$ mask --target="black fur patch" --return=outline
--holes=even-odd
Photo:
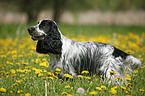
[[[127,59],[126,58],[129,54],[126,53],[114,47],[114,52],[111,54],[115,57],[119,57],[120,55],[123,59]]]
[[[45,19],[45,25],[49,30],[48,29],[47,32],[44,33],[47,33],[47,36],[43,39],[45,40],[40,40],[38,41],[36,51],[39,53],[44,53],[45,54],[50,53],[57,54],[61,54],[62,46],[61,37],[56,24],[52,21],[51,20],[47,20],[47,22]],[[43,23],[39,25],[42,25],[44,24],[44,21],[41,22]],[[41,29],[44,30],[42,29],[44,27],[41,28]],[[46,30],[46,29],[45,28],[44,31]]]

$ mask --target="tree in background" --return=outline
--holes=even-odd
[[[14,0],[13,1],[12,3],[16,5],[18,7],[19,11],[27,13],[28,19],[28,23],[31,23],[36,22],[37,19],[40,12],[41,11],[45,8],[47,8],[48,5],[49,7],[49,2],[50,4],[49,0],[16,0],[18,1]]]
[[[27,14],[28,18],[28,23],[31,23],[36,22],[38,16],[40,12],[41,11],[45,9],[49,9],[53,10],[53,18],[58,24],[60,20],[59,20],[62,13],[67,10],[69,11],[73,11],[77,12],[81,10],[87,10],[91,9],[103,11],[119,11],[132,10],[145,10],[145,0],[1,0],[0,2],[6,2],[7,4],[11,4],[15,6],[16,6],[19,11],[24,12]]]

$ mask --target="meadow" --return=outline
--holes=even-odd
[[[88,75],[88,71],[84,70],[81,75],[78,75],[78,78],[75,78],[69,74],[66,73],[65,76],[68,80],[64,79],[64,80],[57,78],[61,70],[56,68],[55,73],[52,73],[49,67],[49,55],[39,54],[35,51],[36,47],[36,42],[38,41],[33,41],[29,35],[27,31],[28,26],[32,25],[19,25],[13,24],[15,25],[0,25],[0,95],[3,96],[90,96],[94,95],[99,96],[145,96],[145,74],[144,76],[145,70],[145,62],[144,64],[145,56],[145,26],[104,26],[70,25],[59,25],[59,28],[65,36],[74,40],[81,41],[90,41],[107,43],[112,45],[142,60],[143,64],[138,70],[134,70],[133,76],[130,76],[130,72],[126,72],[126,80],[129,82],[123,85],[118,84],[118,85],[114,84],[105,82],[99,76],[91,75],[93,76]],[[119,79],[124,82],[123,78],[118,77],[113,79]]]

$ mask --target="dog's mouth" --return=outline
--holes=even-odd
[[[43,40],[45,38],[45,34],[37,36],[32,36],[32,39],[35,40]]]

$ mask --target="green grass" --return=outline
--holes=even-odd
[[[141,68],[139,68],[137,73],[135,73],[136,76],[129,81],[131,85],[123,85],[126,89],[121,88],[121,85],[118,85],[105,83],[97,76],[90,76],[82,73],[83,78],[73,78],[72,80],[70,75],[70,79],[62,81],[63,80],[58,79],[57,74],[53,75],[50,70],[49,65],[49,55],[41,55],[35,52],[35,48],[36,42],[32,41],[26,29],[32,25],[0,25],[0,82],[0,87],[6,89],[6,92],[4,92],[0,89],[0,95],[7,96],[14,96],[27,95],[28,92],[32,96],[44,96],[46,91],[45,84],[45,80],[47,87],[47,92],[48,96],[59,96],[63,93],[66,92],[67,95],[80,96],[80,95],[84,96],[84,95],[88,96],[89,95],[91,96],[90,92],[96,91],[98,96],[109,96],[113,95],[110,90],[117,85],[116,93],[114,95],[118,96],[123,96],[127,95],[136,96],[144,96],[145,93],[140,91],[141,89],[145,90],[145,67],[144,63],[145,57],[144,55],[145,51],[145,42],[139,39],[144,39],[145,32],[145,27],[143,26],[97,26],[75,25],[58,25],[62,33],[69,38],[74,39],[80,41],[90,41],[105,42],[113,45],[120,48],[125,51],[128,52],[134,56],[143,60],[143,64]],[[82,88],[85,90],[83,94],[77,92],[78,88]],[[100,87],[102,89],[97,91],[96,87]],[[66,88],[64,87],[69,86]],[[106,88],[102,87],[105,86]]]

